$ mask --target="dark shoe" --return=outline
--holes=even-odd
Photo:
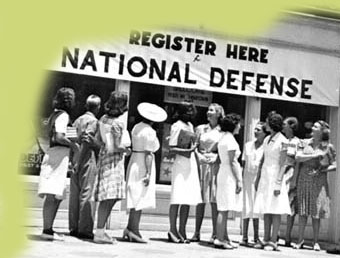
[[[336,247],[335,248],[327,249],[326,252],[332,254],[336,254],[340,255],[340,249]]]
[[[81,233],[79,232],[77,237],[81,239],[86,239],[93,240],[94,238],[94,234],[90,233]]]
[[[42,234],[40,236],[41,239],[43,240],[54,241],[52,240],[59,241],[64,241],[64,236],[63,234],[59,234],[55,232],[51,229],[47,229],[49,230],[43,230]]]
[[[200,233],[195,233],[191,239],[189,240],[192,242],[199,242],[200,240]]]
[[[180,239],[173,234],[173,233],[169,231],[168,234],[168,241],[174,243],[181,243],[181,239]]]
[[[240,242],[240,246],[250,247],[249,246],[249,244],[248,239],[244,239]]]
[[[292,245],[291,241],[285,241],[285,245],[283,246],[288,247],[292,247]]]
[[[78,232],[75,230],[71,230],[69,234],[70,236],[74,237],[78,237]]]

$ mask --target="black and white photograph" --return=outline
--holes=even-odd
[[[26,258],[55,257],[229,257],[329,257],[340,252],[340,176],[337,170],[340,141],[337,134],[340,123],[339,103],[340,67],[340,12],[330,8],[307,8],[299,11],[283,10],[282,16],[260,33],[251,37],[232,36],[218,30],[206,29],[203,25],[132,28],[111,39],[74,42],[60,46],[57,56],[46,69],[46,78],[38,102],[39,109],[31,124],[35,132],[30,143],[20,157],[20,175],[24,182],[24,192],[30,199],[25,208],[30,216],[26,223],[28,245],[20,257]]]

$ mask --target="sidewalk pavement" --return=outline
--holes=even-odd
[[[187,258],[235,258],[279,257],[290,258],[300,257],[304,258],[323,257],[332,257],[333,255],[326,253],[325,248],[331,247],[329,244],[321,243],[322,251],[318,252],[312,250],[312,243],[307,242],[305,249],[297,250],[283,246],[284,241],[280,240],[279,251],[270,251],[258,250],[253,248],[240,246],[236,249],[232,250],[227,250],[215,249],[208,241],[210,234],[206,233],[202,234],[200,243],[181,244],[169,243],[167,240],[167,232],[159,231],[142,231],[143,238],[149,239],[148,244],[143,244],[127,242],[122,240],[122,230],[108,230],[107,232],[112,236],[116,237],[118,241],[116,245],[100,245],[87,240],[82,240],[69,236],[68,232],[61,230],[57,232],[65,233],[65,242],[39,240],[39,236],[42,229],[37,227],[27,227],[27,248],[17,257],[24,258],[52,258],[56,257],[69,258],[73,258],[80,257],[85,258],[89,257],[110,258],[141,257],[156,258],[172,258],[176,257]],[[231,235],[230,238],[235,244],[241,240],[241,236],[237,235]]]

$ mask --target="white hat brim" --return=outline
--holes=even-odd
[[[151,103],[143,102],[138,105],[137,108],[138,111],[141,116],[151,121],[156,122],[162,122],[166,120],[167,118],[167,114],[165,110],[157,105]]]

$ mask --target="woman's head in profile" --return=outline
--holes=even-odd
[[[177,113],[179,121],[180,120],[184,122],[192,122],[196,115],[196,109],[192,102],[184,101],[178,105]]]
[[[295,135],[298,130],[299,125],[298,121],[296,117],[288,117],[284,119],[283,123],[283,127],[282,131],[286,136],[287,138],[287,135]]]
[[[215,121],[215,123],[220,123],[221,119],[225,116],[224,110],[222,106],[216,103],[211,103],[208,108],[207,113],[207,119],[209,123],[213,123],[211,122]]]
[[[105,113],[109,116],[114,117],[118,117],[128,110],[128,95],[125,93],[116,91],[112,91],[109,98],[106,102],[104,106]]]
[[[330,133],[330,129],[328,123],[322,120],[317,120],[319,121],[315,122],[312,128],[312,136],[315,140],[316,139],[323,141],[329,141]]]
[[[236,135],[239,131],[241,126],[240,125],[241,118],[240,115],[233,113],[229,113],[231,114],[227,114],[224,118],[221,119],[220,126],[222,131],[224,132],[228,132],[232,133]]]
[[[64,87],[62,88],[60,88],[55,95],[53,101],[53,108],[63,110],[69,113],[71,110],[75,105],[75,93],[73,89],[72,88]]]
[[[268,115],[267,119],[266,120],[267,127],[267,131],[272,132],[278,132],[282,131],[283,124],[283,120],[282,116],[274,111],[271,111]]]

